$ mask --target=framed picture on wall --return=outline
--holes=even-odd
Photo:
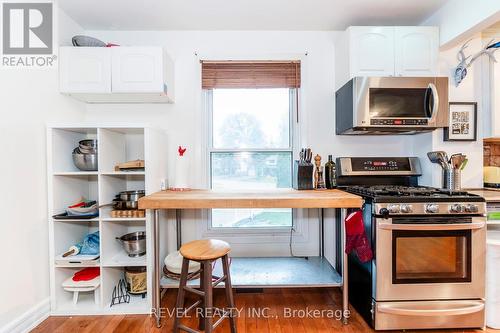
[[[444,141],[476,141],[477,137],[477,103],[473,102],[449,102],[449,126],[443,129]]]

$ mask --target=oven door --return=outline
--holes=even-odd
[[[356,77],[355,82],[355,89],[356,95],[354,99],[357,104],[357,113],[356,126],[363,127],[403,128],[407,127],[424,128],[428,127],[433,128],[447,126],[448,91],[447,90],[448,82],[447,78],[435,77]]]
[[[376,257],[374,263],[376,271],[376,284],[374,297],[377,301],[390,300],[423,300],[456,299],[473,299],[484,298],[485,250],[486,222],[484,217],[452,217],[448,216],[418,217],[404,217],[385,218],[376,218]]]

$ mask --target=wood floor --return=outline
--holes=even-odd
[[[341,310],[341,294],[338,288],[309,288],[305,289],[265,289],[263,293],[235,293],[236,308],[244,308],[237,320],[238,333],[261,333],[272,332],[287,333],[338,332],[355,333],[373,332],[358,314],[353,311],[349,325],[344,325],[338,320],[331,318],[332,312],[324,312],[325,316],[321,318],[308,318],[303,316],[289,317],[290,311],[308,308],[312,310]],[[162,320],[163,325],[161,329],[156,328],[153,318],[147,315],[121,315],[117,316],[84,316],[62,317],[49,317],[31,332],[40,333],[94,333],[101,332],[105,333],[172,332],[173,318],[167,316]],[[173,309],[177,290],[169,290],[165,295],[162,302],[164,308]],[[224,295],[221,289],[215,291],[215,306],[224,307]],[[190,318],[185,318],[183,323],[197,329],[197,320],[194,316]],[[485,332],[481,330],[442,330],[438,331],[418,331],[427,333],[432,332]],[[214,332],[229,332],[228,320],[224,321]],[[261,308],[266,317],[259,317],[256,312],[252,315],[249,309],[256,309]],[[486,332],[500,333],[500,330],[488,330]],[[192,304],[191,300],[185,304]]]

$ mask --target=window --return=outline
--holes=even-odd
[[[290,188],[292,184],[292,159],[293,153],[292,144],[293,140],[292,119],[294,114],[296,89],[282,88],[247,89],[243,88],[233,89],[216,88],[207,91],[211,122],[209,154],[211,189],[258,189]],[[211,215],[211,228],[275,228],[292,226],[292,209],[213,209]]]

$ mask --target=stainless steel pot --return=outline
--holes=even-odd
[[[129,233],[124,235],[120,237],[115,237],[122,245],[124,249],[127,253],[129,257],[138,257],[146,254],[146,235],[145,231],[136,231],[138,232]]]
[[[133,210],[138,209],[138,201],[124,201],[119,199],[115,199],[114,201],[113,199],[113,209],[118,210]]]
[[[143,190],[135,190],[131,191],[123,191],[119,193],[119,198],[123,201],[138,201],[141,197],[145,196],[145,191]]]

